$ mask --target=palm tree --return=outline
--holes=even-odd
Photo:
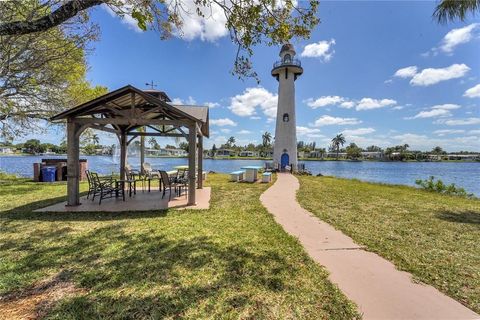
[[[266,131],[262,136],[262,149],[264,157],[266,153],[266,151],[269,147],[272,139],[272,135],[268,132]]]
[[[271,142],[272,137],[270,133],[269,132],[265,132],[262,136],[262,142],[264,143],[262,143],[265,148],[269,146]]]
[[[468,13],[476,14],[474,13],[480,10],[480,0],[441,0],[441,2],[437,5],[433,14],[434,18],[440,23],[446,23],[449,21],[454,21],[455,19],[459,19],[463,22],[466,18]]]
[[[158,148],[159,146],[155,138],[154,137],[150,137],[150,139],[148,141],[149,145],[150,143],[151,148],[156,149],[160,149]]]
[[[335,147],[336,151],[336,159],[338,160],[340,148],[340,144],[342,147],[346,141],[345,136],[344,138],[343,134],[337,134],[332,140],[332,145]]]
[[[99,138],[97,134],[93,134],[91,138],[92,143],[95,145],[99,144]]]

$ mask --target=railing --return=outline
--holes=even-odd
[[[291,59],[293,60],[285,61],[277,61],[273,64],[273,68],[275,68],[286,65],[292,65],[301,67],[301,61],[297,59]]]

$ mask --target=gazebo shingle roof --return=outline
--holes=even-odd
[[[121,117],[126,118],[135,117],[135,115],[140,115],[144,118],[151,119],[169,119],[173,120],[182,119],[192,120],[198,123],[202,134],[207,137],[209,136],[208,107],[204,106],[189,106],[173,105],[156,97],[147,91],[143,91],[130,85],[128,85],[73,108],[62,112],[52,117],[50,121],[58,121],[70,118],[116,118]],[[129,131],[136,129],[130,126]],[[132,103],[134,107],[134,112],[132,112]]]

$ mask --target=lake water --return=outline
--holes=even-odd
[[[426,179],[432,175],[442,180],[446,183],[453,183],[464,188],[471,193],[480,196],[480,163],[456,162],[362,162],[330,161],[305,161],[306,168],[315,175],[319,173],[326,175],[348,178],[355,178],[360,180],[393,184],[414,185],[415,179]],[[33,163],[40,162],[42,158],[56,158],[49,156],[0,156],[0,171],[15,174],[26,177],[32,177],[33,171]],[[226,173],[234,171],[246,165],[258,165],[263,166],[265,160],[220,160],[204,159],[204,171],[212,171]],[[109,174],[113,172],[118,172],[118,160],[108,156],[81,156],[88,160],[89,169],[104,174]],[[184,158],[147,158],[147,162],[151,163],[152,167],[156,169],[171,170],[174,166],[187,164],[188,160]],[[131,156],[128,161],[133,167],[139,167],[139,159]]]

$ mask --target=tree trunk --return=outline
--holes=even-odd
[[[49,14],[40,18],[30,21],[14,21],[0,24],[0,35],[20,35],[44,31],[63,23],[75,16],[80,12],[91,7],[99,5],[106,2],[106,0],[70,0],[63,5],[57,8],[56,10]]]

